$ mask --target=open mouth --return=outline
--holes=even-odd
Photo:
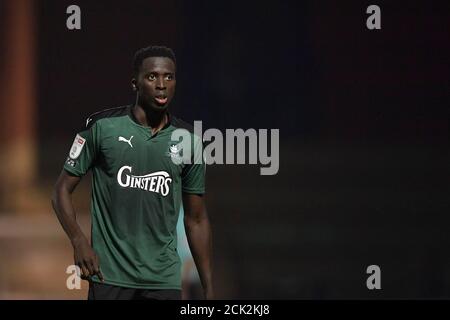
[[[155,102],[156,100],[157,104],[161,105],[165,105],[167,102],[168,98],[165,96],[159,96],[155,97]]]

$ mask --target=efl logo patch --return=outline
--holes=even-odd
[[[75,138],[69,154],[69,157],[74,160],[78,158],[85,144],[86,140],[87,139],[82,138],[78,133]]]

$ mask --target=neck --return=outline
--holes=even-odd
[[[151,128],[152,134],[154,134],[160,130],[166,125],[168,121],[167,110],[160,111],[152,109],[148,107],[145,107],[138,103],[136,103],[132,110],[134,116],[138,123],[143,126]]]

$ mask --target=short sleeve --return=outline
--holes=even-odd
[[[97,143],[96,138],[97,134],[97,127],[95,124],[88,129],[87,129],[76,134],[75,138],[71,147],[67,158],[64,165],[64,169],[70,173],[76,176],[84,176],[93,165],[97,155]]]
[[[182,192],[186,193],[197,194],[205,194],[205,175],[206,167],[205,162],[203,156],[203,148],[202,144],[201,139],[194,135],[194,144],[193,148],[194,152],[191,158],[191,164],[186,164],[183,169],[182,176]]]

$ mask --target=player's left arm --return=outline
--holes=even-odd
[[[212,234],[204,199],[204,195],[196,194],[183,193],[184,223],[186,234],[191,252],[198,270],[206,299],[214,299],[214,293],[212,281]]]

